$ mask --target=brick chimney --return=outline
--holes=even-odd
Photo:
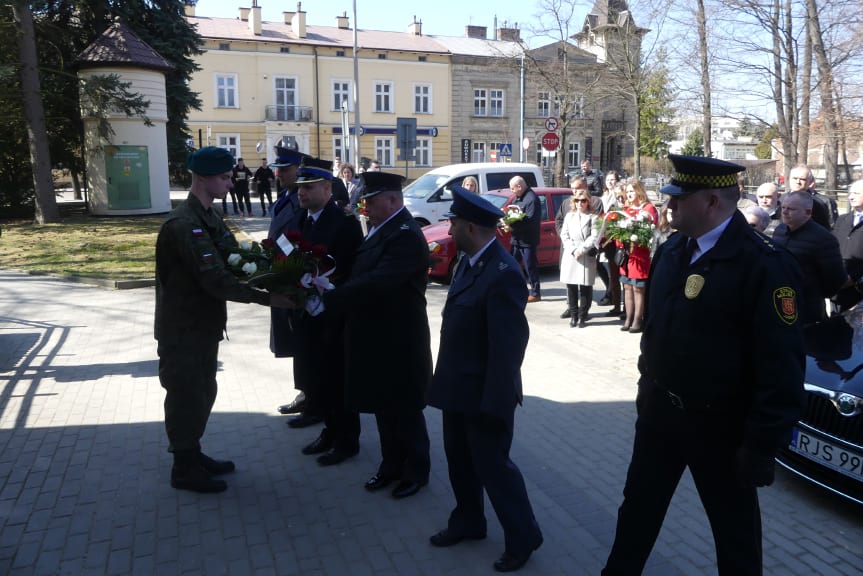
[[[485,26],[467,25],[465,31],[466,37],[470,38],[487,39],[487,27]]]
[[[186,17],[195,17],[195,6],[186,4],[185,6],[184,4],[184,12]]]
[[[248,21],[249,18],[250,8],[239,7],[239,11],[240,15],[239,17],[241,21]]]
[[[408,33],[417,36],[422,36],[422,22],[420,21],[418,22],[415,15],[414,15],[412,23],[408,25]]]
[[[301,2],[297,2],[297,10],[291,21],[292,30],[297,37],[301,38],[306,38],[306,13],[302,11]]]
[[[350,29],[349,20],[345,11],[342,15],[336,16],[337,26],[338,29]]]
[[[498,30],[497,39],[503,41],[520,42],[520,31],[517,27],[517,23],[515,27],[507,28],[505,22]]]
[[[261,23],[261,7],[256,5],[256,2],[250,10],[249,23],[249,28],[252,33],[253,34],[258,36],[261,35],[262,28]]]

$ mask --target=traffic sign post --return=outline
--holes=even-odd
[[[542,138],[541,144],[544,149],[549,151],[553,151],[557,150],[560,144],[560,140],[557,134],[551,132],[547,132]]]

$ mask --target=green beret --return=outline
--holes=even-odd
[[[231,171],[234,165],[234,158],[228,150],[218,147],[209,146],[202,148],[191,155],[187,162],[187,167],[194,173],[201,175],[216,175]]]

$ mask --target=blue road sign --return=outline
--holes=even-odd
[[[499,155],[502,157],[512,157],[512,145],[509,143],[501,143],[499,149]]]

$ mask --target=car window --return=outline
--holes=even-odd
[[[539,200],[540,207],[541,221],[549,220],[548,214],[547,199],[543,193],[537,196]]]
[[[481,194],[482,197],[490,202],[496,207],[502,210],[504,206],[508,201],[509,197],[497,194]]]
[[[536,175],[532,172],[524,172],[518,174],[523,177],[529,187],[537,187]]]
[[[403,189],[403,196],[406,198],[415,198],[419,199],[424,198],[439,188],[450,179],[449,175],[437,173],[439,174],[426,173],[422,176]]]
[[[567,194],[552,194],[553,210],[553,214],[557,215],[561,205],[571,197]]]
[[[510,180],[516,176],[522,176],[529,187],[536,187],[537,185],[536,175],[532,172],[491,172],[486,174],[487,190],[508,189]]]

